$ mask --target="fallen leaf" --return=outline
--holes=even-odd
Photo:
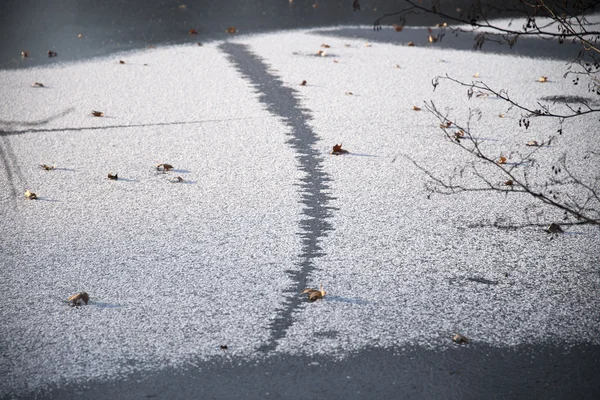
[[[327,55],[326,51],[320,50],[316,53],[316,55],[324,57]]]
[[[198,33],[198,31],[196,29],[192,28],[189,29],[189,34],[193,35],[197,35]]]
[[[398,25],[395,24],[394,23],[393,28],[396,32],[400,32],[402,31],[404,26],[402,25]]]
[[[307,82],[308,81],[304,80],[300,83],[300,86],[306,86]]]
[[[80,301],[82,301],[87,305],[89,301],[89,295],[85,292],[79,292],[69,297],[67,301],[68,301],[69,305],[73,307],[81,305]]]
[[[125,61],[121,60],[118,62],[121,64],[125,64]]]
[[[325,297],[326,293],[323,289],[323,285],[321,283],[320,286],[320,290],[309,288],[304,289],[301,294],[307,294],[309,302],[313,302],[324,297]]]
[[[549,81],[547,80],[549,79],[545,76],[541,76],[538,80],[538,82],[542,82],[541,83]]]
[[[108,179],[111,180],[118,180],[118,174],[115,174],[113,175],[109,173],[108,175]]]
[[[169,164],[159,164],[156,166],[156,170],[159,171],[169,171],[173,169],[173,166]]]
[[[53,51],[49,50],[47,53],[49,58],[56,57],[57,55],[57,53]]]
[[[421,108],[418,107],[413,105],[412,109],[415,111],[421,111]]]
[[[564,233],[564,230],[558,224],[554,223],[551,223],[546,229],[547,232],[550,233],[554,234],[557,233]]]
[[[408,45],[406,46],[413,47],[416,45],[411,41],[410,41],[406,44]]]
[[[30,200],[34,200],[37,199],[37,195],[29,190],[28,189],[25,193],[25,198]]]
[[[330,48],[331,46],[327,44],[321,44],[321,47],[326,48]]]
[[[506,164],[507,160],[507,158],[503,156],[500,156],[499,161],[498,159],[497,164]]]
[[[21,57],[24,58],[28,58],[28,52],[24,51],[21,52]]]
[[[342,148],[342,144],[340,143],[338,146],[337,144],[333,146],[333,150],[329,153],[333,155],[338,155],[347,154],[350,152]]]
[[[460,334],[456,334],[452,337],[452,341],[459,344],[467,344],[471,341],[465,336]]]
[[[103,117],[104,115],[104,113],[100,111],[92,111],[91,114],[92,115],[96,117]]]
[[[447,123],[441,124],[440,123],[440,128],[449,128],[452,124],[452,122],[450,121],[445,122]]]
[[[184,180],[181,176],[177,176],[177,177],[171,179],[170,182],[175,183],[179,183],[184,182]]]
[[[44,85],[43,84],[39,82],[34,82],[36,83],[32,84],[32,87],[44,87]]]
[[[237,33],[237,29],[233,26],[228,28],[227,27],[226,32],[230,34],[234,34]]]
[[[509,186],[513,186],[514,182],[512,180],[508,180],[504,182],[504,185]]]
[[[526,146],[539,146],[539,143],[535,140],[533,140],[528,142],[527,141]]]
[[[499,114],[499,118],[505,118],[505,114]]]
[[[353,95],[353,92],[345,92],[345,95]]]

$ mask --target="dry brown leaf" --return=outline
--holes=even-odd
[[[411,41],[410,40],[407,44],[407,46],[412,47],[416,45]]]
[[[193,35],[197,35],[198,33],[198,31],[196,29],[192,28],[189,29],[189,34]]]
[[[177,177],[171,179],[170,182],[175,183],[180,183],[186,181],[181,176],[177,176]]]
[[[67,301],[68,302],[70,306],[74,307],[75,306],[81,305],[81,301],[82,301],[87,305],[89,301],[89,295],[85,292],[79,292],[69,297]]]
[[[306,86],[307,82],[308,81],[304,80],[300,83],[300,86]]]
[[[36,83],[32,84],[32,87],[44,87],[44,85],[43,84],[39,82],[34,82]]]
[[[228,28],[227,27],[226,32],[230,34],[234,34],[237,33],[237,29],[233,26]]]
[[[40,164],[40,168],[44,169],[44,170],[48,171],[56,169],[56,163],[55,163],[52,165]]]
[[[325,44],[321,44],[321,47],[326,48],[330,48],[331,46],[327,44],[323,43]]]
[[[109,173],[108,175],[108,179],[111,180],[118,180],[118,174],[115,174],[113,175]]]
[[[37,195],[29,190],[28,189],[25,193],[25,198],[30,200],[34,200],[37,199]]]
[[[514,182],[512,180],[508,180],[504,182],[504,185],[509,186],[513,186]]]
[[[396,32],[400,32],[402,31],[404,26],[402,25],[398,25],[395,24],[394,23],[393,28]]]
[[[471,341],[465,336],[460,334],[456,334],[452,337],[452,341],[459,344],[467,344]]]
[[[340,143],[339,145],[337,144],[333,146],[333,149],[330,154],[335,155],[339,155],[346,154],[350,153],[347,150],[343,149],[342,148],[342,144]]]
[[[304,289],[301,294],[307,294],[309,302],[313,302],[324,297],[325,297],[326,293],[323,288],[323,284],[320,284],[320,290],[309,288]]]
[[[546,76],[542,76],[538,79],[538,83],[539,82],[543,83],[548,81],[548,78]]]
[[[418,107],[413,105],[412,109],[415,111],[421,111],[421,108]]]
[[[57,53],[53,51],[49,50],[47,53],[49,58],[56,57],[57,55]]]
[[[506,164],[507,160],[507,158],[503,156],[500,156],[499,161],[498,159],[497,164]]]
[[[96,117],[103,117],[104,115],[104,113],[100,111],[92,111],[91,114],[92,115]]]
[[[539,146],[539,144],[536,140],[532,140],[528,142],[527,141],[526,146],[531,146],[535,147]]]

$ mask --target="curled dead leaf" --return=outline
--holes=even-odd
[[[79,292],[69,297],[67,300],[70,306],[74,307],[76,306],[80,306],[82,301],[87,305],[89,301],[89,297],[88,293],[84,292]]]
[[[56,57],[57,55],[57,53],[53,51],[49,50],[47,53],[49,58]]]
[[[543,83],[548,81],[548,78],[546,76],[542,76],[538,79],[538,83],[539,82]]]
[[[333,149],[330,154],[334,155],[338,155],[347,154],[350,152],[342,148],[342,144],[340,143],[339,145],[337,144],[333,146]]]
[[[406,44],[408,45],[406,46],[413,47],[415,46],[414,42],[410,41]]]
[[[395,24],[394,23],[393,28],[396,32],[400,32],[402,31],[404,26],[402,25],[398,25]]]
[[[413,105],[412,109],[415,111],[421,111],[421,108],[418,107]]]
[[[25,198],[29,200],[33,200],[37,199],[37,195],[29,190],[28,189],[25,193]]]
[[[308,81],[304,80],[300,83],[300,86],[306,86],[307,82]]]
[[[235,27],[231,26],[226,29],[226,32],[230,34],[234,34],[237,33],[237,29]]]
[[[467,344],[471,341],[465,336],[460,334],[456,334],[452,337],[452,341],[459,344]]]
[[[307,294],[309,302],[313,302],[324,297],[325,297],[326,293],[323,288],[323,284],[320,284],[320,290],[309,288],[304,289],[301,294]]]
[[[507,158],[503,156],[500,156],[499,161],[498,159],[497,164],[506,164],[507,160]]]
[[[188,32],[189,32],[190,35],[197,35],[198,33],[198,31],[196,29],[192,28],[190,28]]]
[[[32,84],[32,87],[44,87],[44,84],[39,82],[36,82]]]
[[[92,115],[96,117],[103,117],[104,115],[104,113],[100,111],[92,111],[91,114]]]
[[[156,170],[158,171],[162,171],[164,172],[169,171],[173,169],[173,166],[169,164],[159,164],[156,166]]]
[[[118,174],[115,174],[113,175],[109,173],[108,176],[107,176],[109,180],[118,180]]]
[[[539,146],[539,144],[536,140],[532,140],[528,142],[527,141],[526,146],[530,146],[535,147]]]

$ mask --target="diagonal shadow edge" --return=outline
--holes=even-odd
[[[319,138],[307,123],[311,117],[309,111],[301,107],[296,90],[285,86],[278,77],[269,73],[269,67],[257,56],[250,51],[246,45],[228,42],[224,42],[219,47],[227,56],[232,64],[258,93],[258,100],[265,105],[267,110],[280,118],[289,129],[287,144],[295,151],[298,169],[306,174],[298,184],[304,216],[300,222],[301,251],[297,265],[298,269],[285,271],[294,283],[285,291],[289,294],[270,325],[270,337],[265,344],[259,347],[260,352],[274,351],[293,323],[293,315],[301,306],[303,302],[300,292],[307,287],[308,277],[316,270],[315,260],[323,255],[320,242],[333,227],[328,221],[334,208],[328,205],[332,199],[328,183],[332,179],[323,169],[323,161],[321,155],[314,148]]]

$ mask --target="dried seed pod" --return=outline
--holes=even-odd
[[[300,83],[300,86],[306,86],[307,82],[308,81],[304,80]]]
[[[104,113],[100,111],[92,111],[91,114],[92,115],[96,117],[103,117],[104,115]]]
[[[161,163],[156,166],[156,170],[158,171],[162,171],[164,172],[169,171],[173,169],[173,166],[169,164]]]
[[[37,199],[37,195],[29,190],[28,189],[25,193],[25,198],[29,200],[33,200]]]
[[[73,307],[81,305],[81,301],[82,301],[87,305],[89,301],[89,295],[85,292],[79,292],[69,297],[67,301],[68,301],[69,305]]]
[[[45,87],[43,83],[37,82],[36,82],[32,84],[32,87]]]
[[[562,233],[564,233],[564,230],[558,224],[554,223],[552,223],[546,228],[546,232],[553,234]]]
[[[325,297],[326,293],[323,289],[323,285],[321,284],[320,283],[320,288],[319,290],[310,288],[306,288],[301,294],[307,294],[309,302],[313,302],[324,297]]]
[[[465,336],[460,334],[456,334],[452,337],[452,341],[459,344],[467,344],[471,341]]]
[[[49,58],[56,57],[57,55],[57,53],[53,51],[49,50],[47,53]]]
[[[113,175],[109,173],[108,176],[107,176],[109,180],[118,180],[118,174],[115,174]]]
[[[333,149],[330,154],[334,155],[338,155],[347,154],[350,152],[342,148],[342,144],[340,143],[339,145],[337,144],[333,146]]]

